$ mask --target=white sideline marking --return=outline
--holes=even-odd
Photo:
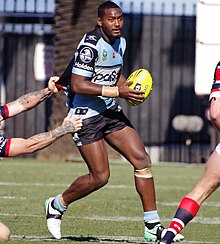
[[[48,186],[57,187],[62,186],[62,187],[64,186],[65,187],[69,185],[65,184],[56,184],[50,183],[52,184],[38,183],[25,183],[9,182],[0,182],[0,185],[3,186],[22,186],[20,187],[27,186],[38,186],[36,187],[41,186],[43,187]]]
[[[0,186],[16,186],[21,187],[28,186],[45,187],[68,187],[69,185],[70,184],[66,184],[58,183],[60,184],[50,183],[42,183],[38,182],[32,183],[8,182],[0,182]],[[129,185],[112,185],[108,184],[110,185],[105,186],[105,188],[112,189],[135,189],[135,187],[133,184]],[[160,186],[156,186],[156,190],[159,189],[161,189],[165,191],[170,190],[180,190],[185,191],[189,189],[189,187],[183,187],[185,186],[180,187],[172,186],[174,187]],[[216,191],[220,191],[220,188],[216,190]]]
[[[0,186],[22,186],[20,187],[27,186],[40,186],[44,187],[46,186],[53,187],[57,187],[61,186],[62,187],[66,187],[70,185],[66,184],[60,184],[48,183],[50,184],[42,183],[37,183],[39,182],[33,183],[25,183],[9,182],[0,182]],[[130,186],[124,185],[109,185],[104,188],[122,189],[131,189],[136,188],[132,185]]]
[[[60,242],[64,241],[81,242],[85,242],[83,243],[89,242],[93,242],[112,243],[137,243],[142,244],[151,243],[153,242],[149,242],[145,241],[143,237],[138,237],[118,236],[71,236],[63,237],[62,239],[58,240],[55,239],[47,236],[27,236],[17,235],[13,235],[9,238],[12,240],[22,240],[41,241],[53,241]],[[201,242],[201,241],[182,241],[179,243],[187,244],[201,244]],[[217,242],[205,242],[203,241],[202,243],[205,244],[213,244]]]
[[[28,186],[45,187],[67,187],[70,185],[68,184],[64,184],[58,183],[60,184],[51,183],[47,183],[37,182],[33,183],[9,182],[0,182],[0,186],[21,186],[19,187]],[[161,186],[157,186],[156,184],[156,190],[159,189],[166,190],[164,191],[171,190],[180,190],[185,191],[189,189],[189,187],[183,187],[185,186],[180,187],[172,186],[174,187]],[[108,184],[110,185],[105,186],[105,188],[114,189],[135,189],[135,187],[133,184],[129,185],[112,185]],[[220,188],[216,190],[216,191],[220,191]]]
[[[157,201],[157,205],[170,206],[176,206],[176,208],[179,204],[179,202],[163,202]],[[202,206],[213,207],[220,207],[220,202],[216,202],[206,201],[208,202],[204,202]],[[0,196],[0,199],[17,199],[26,200],[29,198],[25,197],[19,196],[20,197],[16,196]],[[118,185],[120,186],[117,186],[117,188],[124,188],[126,187],[122,185]]]
[[[144,220],[140,217],[131,217],[115,216],[111,217],[101,216],[91,216],[89,217],[84,217],[79,219],[83,219],[94,220],[102,221],[106,221],[123,222],[127,221],[130,222],[134,222],[134,221],[138,222]],[[220,223],[220,218],[210,218],[200,217],[196,217],[191,221],[195,223],[206,224],[219,225]],[[165,220],[165,218],[160,220],[163,222],[169,222],[171,221],[171,217],[170,219],[166,218]],[[77,219],[74,217],[68,217],[71,219]]]
[[[0,196],[0,199],[14,199],[27,200],[27,198],[26,197],[22,197],[10,196]]]
[[[122,222],[126,222],[124,221],[131,222],[139,222],[143,221],[143,219],[140,215],[140,217],[135,217],[117,216],[98,216],[94,215],[94,216],[83,217],[71,216],[65,216],[65,218],[70,219],[74,219],[74,220],[78,219],[83,220],[81,219],[88,220],[105,221]],[[219,225],[220,223],[220,218],[215,217],[215,218],[196,217],[191,221],[195,223],[206,224]],[[19,214],[13,213],[15,214],[5,213],[1,213],[0,211],[0,216],[24,217],[28,217],[32,218],[35,217],[39,218],[43,218],[46,216],[39,214],[41,215],[25,214]],[[171,219],[165,218],[160,220],[163,222],[170,222]]]
[[[119,236],[65,236],[61,240],[57,240],[51,237],[45,236],[25,236],[17,235],[13,235],[9,238],[11,239],[18,240],[27,240],[52,241],[62,241],[83,242],[92,242],[96,241],[99,242],[116,243],[120,242],[127,243],[148,243],[146,242],[145,242],[143,237],[137,237]]]
[[[64,186],[64,187],[68,186],[68,184],[64,184],[46,183],[42,183],[38,182],[32,183],[10,182],[0,182],[0,186],[19,186],[23,187],[24,186],[40,186],[44,187],[46,186],[53,187]],[[129,185],[112,185],[108,184],[110,185],[105,186],[105,188],[116,189],[133,189],[136,187],[133,184]],[[188,188],[180,187],[178,188],[175,186],[172,188],[169,187],[169,191],[170,189],[181,190],[185,190]],[[167,187],[160,186],[162,187],[157,187],[158,189],[162,189],[167,190]]]
[[[213,207],[220,207],[220,202],[215,202],[207,201],[208,202],[204,202],[202,205],[202,206]],[[179,204],[179,202],[158,202],[156,203],[164,206],[176,206],[176,208]]]

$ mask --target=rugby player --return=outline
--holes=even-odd
[[[46,215],[48,229],[55,238],[59,239],[62,237],[61,232],[61,219],[63,214],[67,209],[68,205],[92,193],[107,184],[110,174],[108,155],[105,141],[130,162],[134,170],[134,177],[136,189],[140,196],[143,207],[145,227],[145,239],[149,241],[154,241],[161,238],[161,234],[164,229],[160,222],[156,207],[154,181],[151,168],[151,160],[138,133],[124,114],[121,107],[116,103],[116,98],[121,98],[141,102],[144,100],[143,92],[130,89],[123,74],[123,58],[126,46],[126,42],[122,35],[123,19],[123,15],[119,6],[110,1],[106,1],[98,7],[98,15],[96,28],[90,32],[86,33],[80,42],[75,53],[72,71],[71,86],[72,91],[75,95],[72,103],[69,103],[70,109],[73,116],[80,116],[83,120],[83,126],[80,132],[74,134],[73,138],[84,160],[88,167],[88,174],[79,177],[62,193],[55,197],[51,197],[45,201]],[[183,236],[180,235],[175,238],[183,239]]]
[[[50,131],[34,135],[27,139],[21,138],[7,138],[1,134],[0,139],[0,157],[13,157],[18,156],[24,154],[29,154],[44,148],[48,146],[54,142],[59,138],[68,133],[73,133],[81,128],[82,124],[82,120],[78,117],[73,118],[73,116],[69,113],[60,126]],[[0,107],[0,122],[6,119],[17,115],[21,113],[29,110],[35,107],[53,94],[59,92],[54,83],[60,78],[55,76],[51,77],[48,83],[48,87],[41,90],[26,94],[15,100],[11,102]],[[1,123],[0,128],[1,130]]]
[[[171,222],[165,235],[159,243],[163,244],[166,243],[171,243],[175,237],[196,215],[200,208],[202,204],[220,185],[220,142],[214,150],[208,160],[205,166],[205,170],[203,176],[193,189],[181,200],[177,210]],[[216,67],[214,74],[214,80],[210,95],[210,108],[209,112],[210,118],[213,124],[220,133],[220,61]]]

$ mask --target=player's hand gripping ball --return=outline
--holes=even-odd
[[[142,69],[138,69],[131,74],[127,79],[126,81],[128,82],[133,81],[133,83],[128,87],[135,90],[143,91],[144,93],[144,100],[143,102],[139,102],[131,100],[132,101],[127,100],[125,101],[129,104],[127,105],[136,106],[142,103],[147,99],[151,92],[152,91],[153,83],[152,77],[148,70],[141,68]]]

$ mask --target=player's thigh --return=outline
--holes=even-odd
[[[107,173],[109,174],[109,163],[107,150],[105,142],[103,139],[79,147],[79,150],[88,167],[89,171],[94,174]]]
[[[127,126],[126,126],[122,129],[117,131],[110,134],[105,138],[108,143],[116,150],[120,153],[129,161],[133,164],[135,168],[141,168],[146,167],[150,165],[150,158],[146,151],[143,143],[139,135],[135,129],[131,127]]]
[[[217,183],[220,184],[220,143],[213,152],[209,158],[205,166],[205,172],[204,176],[208,181],[212,181]],[[218,153],[216,150],[218,146]]]

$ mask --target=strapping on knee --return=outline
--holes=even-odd
[[[151,178],[153,177],[151,168],[149,167],[150,168],[146,168],[139,170],[135,169],[134,173],[135,177],[144,178]]]

